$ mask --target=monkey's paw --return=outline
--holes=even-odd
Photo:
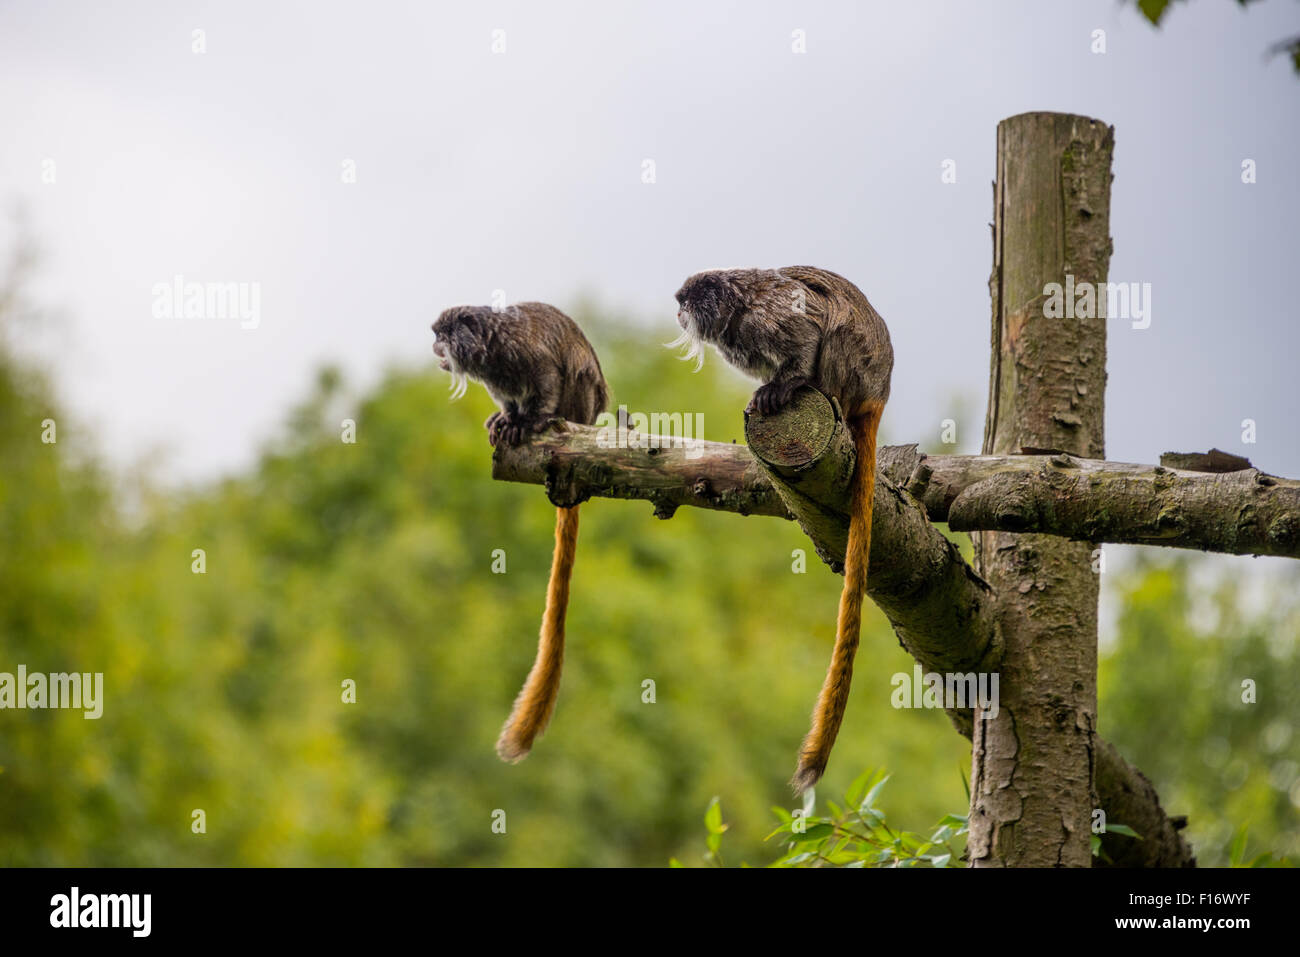
[[[496,441],[493,445],[504,445],[508,447],[514,447],[519,445],[532,433],[537,431],[537,418],[517,413],[512,415],[504,414],[497,422]]]
[[[749,413],[757,412],[765,416],[774,414],[787,406],[797,390],[809,382],[804,378],[792,378],[766,383],[755,391],[745,411]]]
[[[484,424],[487,431],[490,445],[494,447],[497,445],[500,427],[505,416],[503,412],[498,410],[488,417]]]

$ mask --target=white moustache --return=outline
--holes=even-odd
[[[698,372],[702,367],[704,359],[703,354],[703,345],[693,318],[689,312],[684,312],[685,325],[680,335],[672,341],[663,345],[668,348],[684,348],[679,358],[685,361],[696,360],[693,372]]]

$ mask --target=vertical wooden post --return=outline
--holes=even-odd
[[[1057,450],[1092,458],[1104,458],[1105,317],[1106,283],[1110,253],[1109,214],[1113,128],[1083,116],[1031,112],[1007,119],[998,125],[992,271],[992,365],[984,453],[1012,454],[1028,448]],[[1093,545],[1046,536],[986,532],[975,535],[977,568],[999,596],[997,618],[1004,645],[998,715],[976,714],[973,743],[969,855],[972,866],[1090,866],[1090,823],[1096,802],[1093,778],[1096,719],[1096,652],[1099,576],[1094,567]],[[1045,287],[1060,283],[1061,318]]]

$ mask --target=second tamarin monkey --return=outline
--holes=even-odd
[[[672,344],[689,346],[685,358],[699,357],[703,342],[713,344],[730,364],[764,383],[754,394],[746,411],[770,414],[784,407],[798,388],[807,384],[839,401],[856,446],[856,464],[851,483],[850,524],[834,651],[792,783],[800,793],[814,785],[823,774],[846,707],[860,631],[862,601],[866,588],[876,467],[876,438],[882,412],[889,395],[894,354],[885,322],[853,283],[830,271],[805,266],[776,269],[722,269],[691,275],[676,294],[682,336]]]
[[[442,369],[453,375],[453,396],[464,395],[468,378],[480,381],[500,408],[485,423],[491,445],[515,445],[558,418],[591,426],[608,403],[608,390],[596,353],[575,322],[559,310],[541,302],[525,302],[497,311],[490,307],[459,306],[445,310],[434,323],[435,342],[433,348]],[[495,747],[500,758],[513,763],[526,757],[536,737],[544,730],[555,708],[563,662],[566,610],[578,532],[577,505],[557,508],[556,541],[536,659]]]

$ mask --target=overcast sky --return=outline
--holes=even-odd
[[[165,476],[204,480],[246,465],[324,360],[340,362],[355,385],[371,384],[388,361],[433,368],[429,322],[443,306],[505,296],[571,306],[583,290],[645,322],[647,348],[675,335],[673,293],[686,274],[709,266],[817,264],[854,279],[888,321],[897,355],[886,439],[933,441],[959,396],[975,411],[959,449],[977,451],[988,379],[991,188],[998,120],[1030,109],[1082,113],[1115,125],[1111,280],[1152,284],[1151,327],[1110,322],[1106,452],[1111,459],[1152,462],[1161,451],[1224,448],[1276,473],[1300,475],[1296,222],[1300,221],[1300,80],[1267,47],[1300,31],[1300,3],[1266,0],[1244,11],[1228,0],[1177,3],[1158,32],[1124,3],[525,3],[9,2],[0,7],[0,200],[20,204],[45,255],[35,297],[65,320],[36,338],[75,417],[92,425],[109,460],[123,465],[165,447]],[[189,281],[258,283],[261,323],[156,318],[153,288],[179,274]],[[1243,445],[1241,421],[1257,422],[1257,444]],[[1242,160],[1255,160],[1257,183],[1241,183]],[[941,182],[943,161],[956,161],[956,184]],[[806,54],[792,52],[793,31],[804,30]],[[343,161],[354,161],[356,183],[343,183]],[[643,161],[654,161],[655,183],[643,183]],[[13,242],[14,223],[3,221],[0,244]]]

